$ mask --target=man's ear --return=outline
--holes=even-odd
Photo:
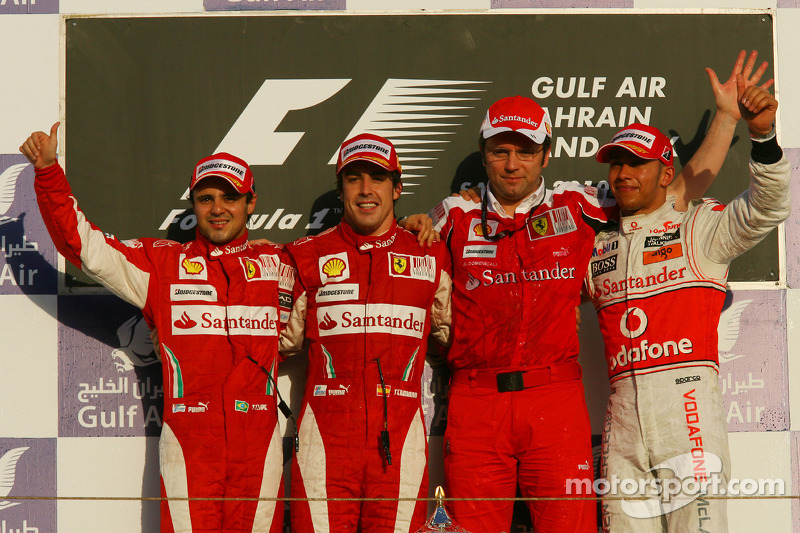
[[[672,183],[675,178],[675,168],[671,166],[664,168],[662,175],[660,179],[660,185],[665,189]]]
[[[400,197],[402,192],[403,186],[402,182],[400,182],[394,187],[393,192],[393,200],[398,200]]]
[[[542,166],[542,168],[548,167],[547,166],[549,162],[551,151],[552,146],[550,146],[543,155]]]
[[[255,209],[257,197],[257,194],[253,193],[252,197],[246,208],[247,214],[248,215],[252,215]]]

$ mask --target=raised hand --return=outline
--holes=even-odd
[[[757,86],[769,64],[765,61],[753,72],[758,54],[755,50],[750,53],[748,58],[745,50],[741,50],[733,67],[730,77],[724,84],[720,82],[714,70],[710,68],[705,69],[708,75],[718,112],[726,113],[738,121],[742,116],[742,109],[740,105],[737,83],[738,76],[742,75],[746,87]],[[772,85],[775,80],[769,79],[759,87],[766,89]]]
[[[35,132],[23,142],[19,149],[22,154],[33,164],[35,168],[43,168],[51,165],[56,162],[57,148],[57,132],[60,122],[57,122],[51,127],[49,135],[41,131]]]
[[[772,131],[778,107],[778,103],[774,96],[768,92],[767,88],[751,85],[747,87],[745,76],[739,75],[737,80],[739,95],[739,102],[742,109],[742,116],[745,120],[751,133],[756,136],[763,136],[768,134]]]

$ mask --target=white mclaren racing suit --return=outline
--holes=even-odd
[[[587,275],[588,288],[599,316],[611,386],[603,437],[601,477],[609,481],[609,496],[631,495],[616,487],[630,479],[647,486],[636,495],[651,496],[665,480],[679,479],[690,494],[699,483],[717,477],[719,485],[708,485],[706,494],[713,495],[728,481],[730,469],[726,424],[718,382],[717,327],[726,292],[726,281],[730,261],[754,246],[790,214],[788,187],[790,165],[774,140],[753,144],[750,188],[725,206],[712,199],[694,201],[687,212],[674,211],[672,197],[655,212],[622,218],[619,230],[599,233]],[[606,498],[601,509],[604,531],[623,532],[634,531],[727,532],[726,501],[689,494],[663,502],[656,495],[647,500]]]

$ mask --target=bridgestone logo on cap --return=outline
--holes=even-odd
[[[374,141],[364,142],[366,141],[359,141],[342,149],[342,161],[346,160],[352,155],[357,153],[366,152],[372,153],[377,152],[384,155],[388,160],[391,153],[391,147],[383,143],[379,143]]]
[[[213,160],[204,163],[197,171],[197,176],[199,177],[207,173],[211,172],[228,171],[237,174],[240,178],[244,178],[246,171],[244,167],[237,165],[225,160],[219,159]]]
[[[621,143],[627,141],[631,141],[639,143],[651,148],[652,148],[656,138],[654,135],[641,130],[624,130],[612,139],[612,143]]]

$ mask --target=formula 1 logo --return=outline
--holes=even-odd
[[[388,138],[400,152],[399,159],[401,166],[414,169],[414,173],[404,175],[404,194],[413,194],[413,186],[421,184],[427,175],[424,169],[432,167],[441,148],[441,138],[456,134],[470,116],[465,111],[481,103],[475,94],[485,91],[480,87],[490,81],[405,79],[390,78],[386,81],[348,133],[334,145],[327,147],[331,154],[328,164],[335,165],[340,145],[343,141],[360,133],[369,132]],[[337,95],[352,79],[266,79],[213,152],[232,152],[252,165],[280,166],[284,164],[305,135],[305,131],[277,131],[280,125],[291,112],[312,108]],[[248,227],[252,230],[263,228],[293,229],[305,215],[298,213],[287,213],[281,208],[271,214],[254,214]],[[181,229],[191,229],[196,223],[192,216],[182,223],[178,217],[186,209],[175,207],[165,218],[158,229],[165,230],[174,224],[181,224]],[[318,229],[322,227],[321,217],[312,216],[305,229]],[[189,191],[188,187],[180,199],[187,200]],[[419,166],[418,161],[425,161],[425,167]]]

